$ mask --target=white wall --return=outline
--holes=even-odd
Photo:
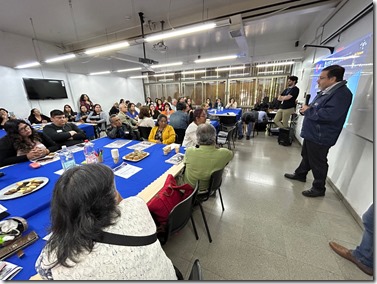
[[[328,157],[329,168],[328,177],[339,190],[350,205],[360,217],[366,210],[373,201],[373,143],[362,137],[355,134],[345,128],[342,132],[338,140],[336,145],[331,148]],[[340,36],[325,45],[338,47],[345,46],[367,34],[373,32],[373,13],[370,13],[355,23],[346,30],[342,32]],[[323,27],[324,35],[328,35],[336,31],[339,27],[345,23],[344,19],[350,19],[362,9],[372,2],[364,0],[362,1],[349,1],[334,15],[329,20]],[[315,49],[306,52],[304,60],[302,64],[302,70],[295,70],[302,75],[301,82],[305,84],[301,86],[301,91],[299,100],[303,101],[303,95],[305,91],[309,92],[311,82],[312,64],[317,61],[323,56],[329,54],[329,51],[325,49]],[[315,44],[319,44],[319,38],[316,40],[316,35],[323,28],[313,25],[300,41]],[[297,137],[302,144],[302,140],[299,136],[303,118],[301,115],[298,122],[296,133]],[[371,125],[369,130],[372,134],[374,130]],[[367,124],[373,125],[373,121]]]

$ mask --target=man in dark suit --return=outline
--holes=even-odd
[[[293,174],[285,174],[286,178],[297,180],[305,182],[307,173],[312,170],[314,178],[311,189],[301,192],[305,197],[313,197],[324,196],[326,190],[325,185],[328,169],[327,157],[329,149],[335,144],[340,134],[352,101],[352,94],[346,85],[347,81],[343,80],[345,69],[338,65],[332,65],[323,69],[317,81],[319,88],[321,91],[309,105],[303,105],[300,111],[304,116],[301,135],[304,139],[301,152],[302,160],[300,164]]]

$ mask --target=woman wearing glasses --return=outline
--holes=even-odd
[[[30,125],[23,120],[16,119],[5,122],[4,128],[7,133],[7,135],[0,139],[0,166],[18,163],[43,157],[51,152],[57,151],[60,147],[47,136],[40,132],[36,132]]]
[[[186,130],[183,142],[182,141],[182,146],[184,147],[195,146],[197,145],[197,141],[196,132],[198,125],[205,123],[207,115],[205,110],[201,108],[197,109],[193,112],[193,122],[191,122]]]

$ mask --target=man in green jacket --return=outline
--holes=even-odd
[[[224,168],[233,157],[233,152],[225,148],[216,148],[216,129],[210,124],[202,124],[198,126],[196,133],[197,137],[197,144],[200,146],[194,147],[187,147],[184,162],[186,168],[184,174],[184,182],[189,184],[194,188],[199,179],[199,192],[204,192],[208,190],[211,174],[216,171]]]

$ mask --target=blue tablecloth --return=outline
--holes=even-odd
[[[214,116],[219,115],[224,115],[231,114],[231,115],[235,114],[236,116],[237,121],[241,119],[242,114],[242,110],[241,108],[233,109],[225,109],[221,111],[219,111],[215,109],[211,108],[213,109],[209,109],[208,112],[209,114]]]
[[[54,186],[60,175],[53,173],[61,168],[60,160],[49,164],[45,165],[38,169],[33,169],[29,167],[30,162],[26,162],[14,165],[3,169],[5,176],[0,179],[0,188],[3,188],[15,182],[28,178],[32,178],[40,176],[50,178],[47,185],[33,193],[16,199],[0,201],[0,203],[6,207],[11,216],[20,216],[27,219],[29,224],[29,231],[35,230],[42,239],[47,234],[47,229],[49,225],[49,208]],[[148,157],[138,162],[128,162],[133,165],[143,169],[128,179],[115,176],[116,187],[122,196],[125,198],[136,195],[156,179],[169,169],[172,165],[164,161],[175,154],[174,150],[165,156],[162,149],[166,145],[160,144],[156,144],[143,151],[151,153]],[[24,267],[23,271],[16,275],[15,280],[26,280],[37,272],[34,270],[34,264],[39,254],[45,243],[43,239],[24,249],[25,255],[22,259],[18,259],[15,255],[6,260]],[[110,167],[113,168],[122,163],[121,159],[118,164],[114,164],[111,155],[111,149],[103,147],[115,140],[105,137],[93,141],[96,149],[103,149],[104,163]],[[133,141],[119,149],[120,158],[134,150],[126,148],[141,141]],[[84,156],[82,150],[73,154],[77,163],[84,161]],[[183,147],[180,151],[183,152]]]

